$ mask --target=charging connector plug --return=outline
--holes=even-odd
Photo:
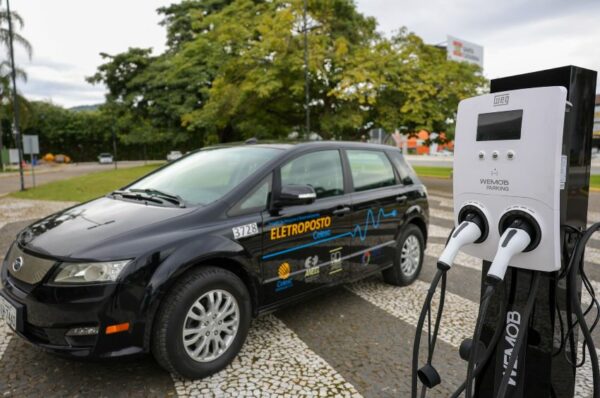
[[[468,244],[475,243],[482,235],[485,227],[485,223],[477,213],[469,213],[461,223],[452,233],[443,251],[438,260],[437,264],[439,269],[446,270],[450,269],[452,266],[455,258],[461,248]]]
[[[515,255],[524,251],[530,244],[534,237],[534,228],[527,220],[516,218],[504,232],[499,241],[498,249],[486,277],[487,284],[495,284],[503,280],[510,261]]]

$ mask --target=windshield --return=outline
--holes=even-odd
[[[254,147],[232,147],[203,150],[190,155],[146,177],[127,188],[127,190],[145,190],[158,191],[181,197],[186,203],[194,205],[206,205],[221,198],[258,169],[278,154],[280,150],[272,148]]]

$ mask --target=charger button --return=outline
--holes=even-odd
[[[511,160],[515,158],[515,152],[513,150],[509,150],[507,153],[507,157],[510,161]]]
[[[492,157],[493,159],[497,159],[499,156],[499,152],[497,151],[493,151],[492,153]]]
[[[481,160],[483,160],[485,157],[485,153],[484,151],[480,151],[478,154],[478,158]]]

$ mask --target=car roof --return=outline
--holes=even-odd
[[[270,148],[288,151],[293,149],[327,147],[341,147],[361,149],[392,149],[396,147],[388,145],[359,142],[349,141],[306,141],[290,142],[268,141],[262,142],[258,141],[254,143],[233,142],[235,143],[222,144],[204,148],[202,149],[231,147],[242,146],[255,147]]]

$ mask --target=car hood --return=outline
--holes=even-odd
[[[19,233],[18,240],[21,246],[34,252],[56,258],[67,258],[90,259],[90,252],[98,253],[97,247],[105,247],[103,258],[119,257],[119,253],[109,253],[111,245],[138,234],[147,234],[149,229],[153,230],[160,224],[188,214],[195,208],[162,207],[149,205],[139,202],[131,202],[104,197],[58,212],[31,225]]]

